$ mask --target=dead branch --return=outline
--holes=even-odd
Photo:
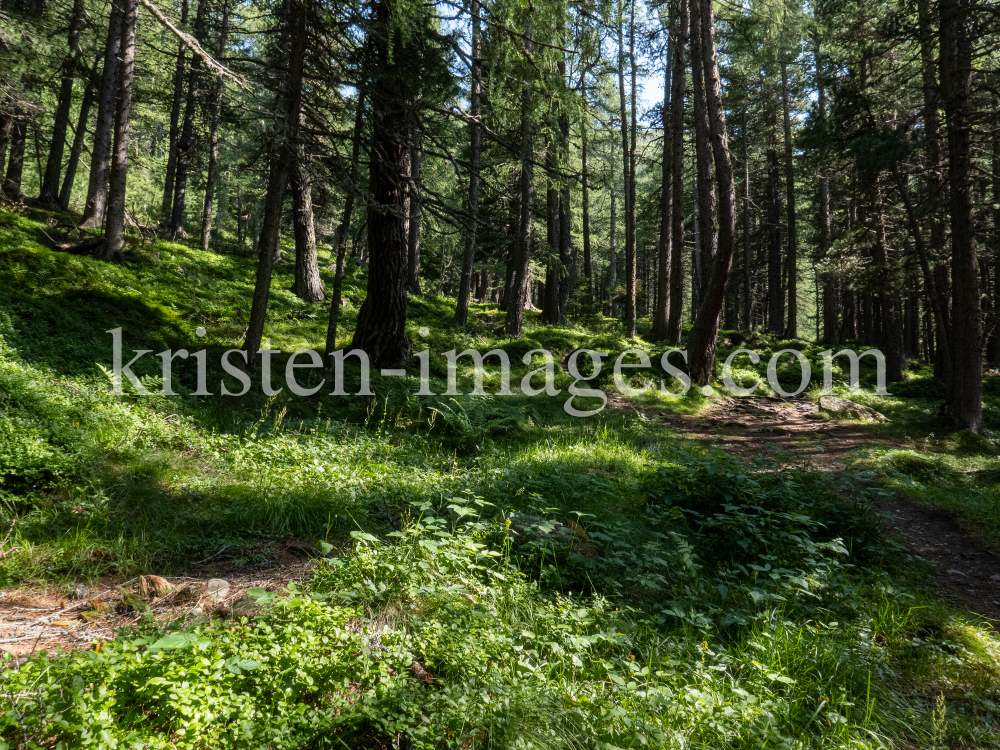
[[[160,10],[153,5],[149,0],[140,0],[141,4],[152,13],[154,17],[203,60],[206,65],[222,77],[230,79],[238,86],[244,90],[249,90],[250,86],[246,79],[231,70],[217,61],[205,51],[194,37],[180,30],[167,19]]]

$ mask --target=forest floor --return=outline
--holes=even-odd
[[[767,457],[786,467],[811,468],[821,471],[843,471],[852,455],[867,448],[876,446],[902,450],[917,450],[921,440],[904,440],[875,432],[873,425],[855,421],[833,421],[821,413],[817,402],[806,399],[751,398],[721,398],[696,415],[663,411],[641,410],[646,419],[655,419],[677,431],[679,435],[726,451],[750,463],[754,457]],[[933,583],[939,594],[951,604],[986,620],[996,630],[1000,630],[1000,552],[971,525],[947,509],[929,507],[903,491],[877,494],[875,501],[886,533],[909,547],[912,557],[933,567]],[[619,409],[639,413],[641,408],[615,394],[610,400]]]
[[[884,425],[827,419],[811,399],[725,398],[723,391],[619,397],[608,368],[591,380],[611,400],[576,396],[591,418],[567,417],[573,376],[557,367],[554,396],[499,398],[497,368],[487,367],[485,396],[472,395],[473,368],[459,371],[463,396],[415,399],[417,368],[402,378],[371,377],[376,398],[250,394],[234,401],[195,397],[194,368],[174,368],[174,397],[115,397],[108,391],[113,329],[121,328],[125,349],[207,348],[210,384],[224,376],[214,363],[241,339],[255,268],[251,259],[163,241],[140,242],[117,264],[48,248],[43,214],[0,212],[0,655],[7,708],[0,715],[0,748],[55,739],[75,748],[100,735],[121,746],[186,748],[249,746],[382,748],[399,747],[567,747],[591,737],[608,747],[1000,747],[1000,641],[993,627],[1000,525],[1000,376],[986,379],[983,436],[949,432],[933,420],[943,395],[928,366],[915,364],[889,396],[876,394],[873,358],[863,358],[857,393],[841,360],[833,366],[834,392],[887,416]],[[624,337],[618,322],[596,314],[562,326],[544,325],[530,312],[522,339],[504,338],[494,306],[473,304],[468,329],[450,325],[455,300],[425,294],[408,301],[408,334],[431,349],[432,392],[445,393],[445,351],[500,348],[510,355],[516,380],[540,363],[524,355],[544,348],[559,362],[581,347],[614,354],[639,346],[660,363],[663,349]],[[268,333],[280,371],[288,353],[324,342],[326,316],[290,293],[292,266],[276,266]],[[820,345],[728,330],[720,336],[719,358],[744,345],[767,358],[794,344],[820,369]],[[367,279],[353,267],[345,278],[341,345],[348,345]],[[757,368],[734,367],[734,382],[762,396],[775,394]],[[162,384],[158,359],[147,357],[135,369],[154,393]],[[799,364],[788,356],[776,375],[787,388],[800,382]],[[639,390],[669,375],[662,368],[630,382]],[[347,392],[359,390],[359,373],[348,369]]]
[[[821,413],[815,400],[771,397],[719,399],[696,414],[647,409],[612,392],[609,397],[612,408],[666,425],[683,438],[726,451],[749,463],[762,459],[787,468],[809,468],[826,472],[843,471],[856,453],[873,446],[916,450],[918,440],[902,440],[874,432],[872,425],[856,421],[833,421]],[[945,600],[1000,630],[1000,553],[950,510],[929,507],[902,491],[878,495],[875,501],[886,533],[909,547],[914,560],[931,566],[933,588]],[[0,648],[19,657],[41,649],[77,650],[91,648],[94,641],[113,640],[118,629],[136,624],[143,614],[122,604],[125,596],[136,591],[138,577],[104,576],[67,598],[65,586],[53,587],[44,582],[0,590]],[[265,562],[237,565],[223,557],[195,565],[183,575],[166,577],[176,590],[148,601],[152,616],[166,624],[181,617],[201,618],[247,605],[246,591],[253,588],[276,591],[308,579],[318,554],[311,544],[290,538],[281,542]],[[222,597],[206,597],[206,584],[213,579],[225,580],[230,586]],[[114,614],[91,622],[80,616],[80,611],[108,606]]]

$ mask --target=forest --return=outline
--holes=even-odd
[[[238,0],[1,0],[0,22],[0,750],[38,748],[713,748],[1000,749],[1000,5],[986,0]]]

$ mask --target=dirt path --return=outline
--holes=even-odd
[[[935,583],[944,598],[954,605],[991,620],[994,629],[1000,630],[1000,554],[983,544],[961,526],[952,514],[946,511],[928,507],[898,494],[893,498],[881,498],[879,503],[883,525],[889,533],[910,547],[914,556],[930,563],[937,569]]]
[[[903,442],[877,433],[877,427],[856,422],[831,422],[821,417],[816,402],[770,398],[727,398],[714,402],[702,415],[692,416],[661,412],[655,415],[658,421],[675,429],[680,435],[708,443],[747,459],[758,456],[780,459],[787,466],[812,466],[819,470],[836,471],[846,469],[846,458],[856,450],[880,445],[898,448],[914,448],[913,442]],[[933,565],[937,571],[934,582],[943,598],[958,607],[991,620],[994,628],[1000,630],[1000,555],[965,529],[951,513],[926,506],[898,492],[894,498],[879,497],[877,501],[886,532],[910,547],[914,556]],[[630,402],[612,398],[613,405],[628,410],[636,410]],[[654,413],[646,412],[647,418],[654,418]]]
[[[140,595],[138,576],[129,580],[107,577],[96,580],[0,589],[0,652],[10,652],[15,658],[10,666],[16,666],[32,653],[44,650],[77,650],[93,648],[93,644],[113,640],[116,630],[138,623],[142,613],[132,606],[136,600],[126,601],[126,594]],[[232,566],[223,560],[211,565],[194,566],[188,575],[165,577],[173,589],[161,596],[148,595],[140,597],[157,620],[166,622],[182,616],[209,617],[216,613],[223,616],[249,614],[251,610],[245,592],[252,587],[276,591],[282,590],[291,582],[300,582],[307,578],[314,564],[294,545],[285,545],[268,565]],[[226,582],[223,589],[208,589],[208,582],[213,579]]]
[[[782,458],[787,464],[798,465],[810,464],[820,469],[831,470],[843,467],[846,456],[858,448],[880,444],[890,444],[902,447],[897,441],[873,435],[873,427],[856,422],[835,422],[827,420],[819,414],[817,403],[803,399],[756,398],[724,398],[712,404],[706,412],[696,417],[661,412],[661,421],[689,437],[714,442],[722,449],[740,456],[762,455]]]

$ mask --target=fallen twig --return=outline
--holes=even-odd
[[[217,552],[202,560],[192,564],[196,565],[200,565],[220,555],[227,549],[231,546],[227,544],[221,547]]]

